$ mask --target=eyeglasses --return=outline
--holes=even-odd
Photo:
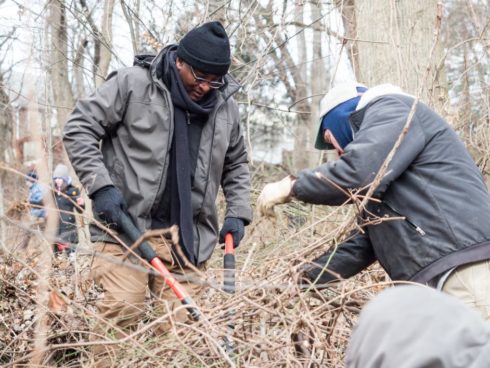
[[[214,89],[218,89],[224,86],[225,83],[223,77],[221,77],[221,80],[216,81],[212,81],[196,76],[195,72],[192,66],[188,64],[187,64],[190,68],[192,74],[196,82],[200,84],[207,84],[210,88]]]

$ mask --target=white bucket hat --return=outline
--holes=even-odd
[[[315,148],[322,150],[329,149],[333,149],[333,145],[327,144],[324,140],[322,126],[322,121],[325,116],[333,109],[337,106],[355,97],[359,96],[359,92],[357,90],[358,87],[367,88],[365,85],[358,83],[353,82],[349,82],[338,85],[329,90],[327,94],[323,97],[320,103],[320,118],[319,127],[315,143]]]

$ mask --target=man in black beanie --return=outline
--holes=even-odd
[[[64,128],[64,144],[75,170],[93,202],[94,217],[112,229],[128,245],[132,244],[118,226],[122,212],[128,214],[140,231],[160,229],[178,224],[181,251],[178,255],[175,248],[164,241],[152,239],[153,246],[170,271],[188,278],[192,265],[201,269],[211,256],[218,240],[223,243],[225,233],[232,233],[236,248],[244,235],[244,227],[253,219],[249,202],[250,182],[247,154],[239,118],[238,107],[232,96],[240,87],[227,73],[231,63],[229,39],[225,30],[219,22],[209,22],[192,30],[184,36],[179,44],[166,46],[157,56],[137,56],[133,67],[114,71],[90,97],[79,100]],[[123,328],[136,325],[144,301],[146,288],[150,283],[152,294],[166,300],[172,308],[180,304],[159,278],[152,281],[149,273],[142,268],[116,239],[96,226],[91,228],[92,241],[96,242],[96,253],[104,256],[95,258],[92,271],[95,280],[104,290],[104,299],[97,305],[103,318],[111,318],[111,324]],[[226,198],[226,212],[222,229],[218,231],[218,217],[215,203],[220,185]],[[198,289],[195,283],[183,282],[191,293]],[[185,310],[181,308],[175,317],[185,318]]]
[[[210,22],[192,30],[183,37],[178,46],[177,51],[177,56],[192,67],[206,73],[220,77],[227,74],[230,64],[230,46],[228,37],[222,25],[218,22]]]

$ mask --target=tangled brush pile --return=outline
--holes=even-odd
[[[259,219],[250,229],[245,245],[237,249],[236,292],[232,294],[223,292],[223,276],[222,253],[218,248],[205,273],[197,274],[194,280],[206,285],[206,292],[195,302],[203,317],[197,322],[180,323],[173,320],[172,313],[156,314],[149,303],[143,319],[136,330],[118,339],[111,336],[94,336],[93,325],[97,317],[95,304],[100,292],[91,282],[88,275],[93,257],[90,244],[81,244],[74,259],[64,256],[51,258],[45,310],[46,343],[42,351],[41,364],[70,367],[91,366],[100,358],[93,354],[91,346],[103,344],[113,347],[114,354],[110,356],[109,365],[140,367],[150,366],[261,367],[343,366],[343,356],[356,317],[364,303],[387,284],[384,272],[375,268],[352,280],[344,281],[320,290],[310,285],[300,285],[298,269],[307,261],[317,256],[337,240],[339,227],[350,214],[347,208],[334,211],[315,209],[311,215],[309,208],[297,204],[287,205],[275,220]],[[0,268],[0,299],[1,321],[0,362],[6,366],[26,364],[32,359],[41,316],[35,314],[39,304],[39,254],[31,251],[29,255],[12,252],[4,256]],[[169,321],[172,325],[171,331],[164,335],[155,334],[157,324]],[[40,238],[38,244],[34,246],[38,253],[43,250],[43,242]]]

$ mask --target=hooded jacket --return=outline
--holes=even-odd
[[[139,230],[144,231],[150,228],[152,221],[151,214],[161,201],[167,179],[169,156],[174,128],[174,110],[169,91],[159,76],[162,61],[169,50],[173,50],[177,46],[170,46],[161,50],[148,67],[136,66],[121,69],[110,74],[105,82],[89,97],[78,101],[65,126],[63,140],[72,165],[89,195],[106,185],[113,185],[121,191],[128,205],[128,211]],[[218,217],[215,203],[220,185],[223,189],[227,204],[225,216],[241,218],[248,224],[253,217],[249,203],[250,181],[247,153],[240,124],[238,106],[231,96],[240,88],[232,78],[226,76],[226,87],[218,92],[217,103],[202,130],[192,190],[192,201],[194,240],[194,252],[197,256],[197,264],[202,263],[210,257],[218,239]],[[91,229],[92,240],[112,241],[98,229]],[[144,57],[136,63],[141,65],[148,57]],[[126,243],[130,243],[123,234],[119,234]]]
[[[366,305],[361,312],[358,323],[354,329],[346,353],[346,368],[419,368],[423,367],[440,368],[490,368],[490,325],[480,315],[457,299],[443,293],[425,287],[404,285],[385,290]]]
[[[34,205],[30,210],[31,217],[40,218],[46,218],[46,211],[44,208],[40,208],[45,204],[43,199],[46,191],[42,185],[38,181],[34,181],[29,188],[28,200],[29,204]]]
[[[409,280],[425,283],[456,266],[490,258],[490,196],[481,174],[461,140],[454,131],[439,115],[422,103],[418,102],[410,127],[373,196],[377,201],[370,201],[361,215],[360,223],[365,232],[353,234],[335,250],[319,258],[316,262],[346,278],[356,274],[377,260],[393,280]],[[413,97],[399,93],[383,94],[376,87],[367,91],[360,102],[357,110],[349,117],[354,137],[339,160],[326,163],[315,169],[301,172],[292,189],[296,198],[309,203],[331,205],[341,205],[349,198],[335,186],[317,177],[317,172],[340,187],[350,191],[364,188],[372,182],[401,133],[405,125],[414,101]],[[320,283],[328,282],[334,277],[316,266],[306,272],[310,278],[315,279],[321,274]]]

